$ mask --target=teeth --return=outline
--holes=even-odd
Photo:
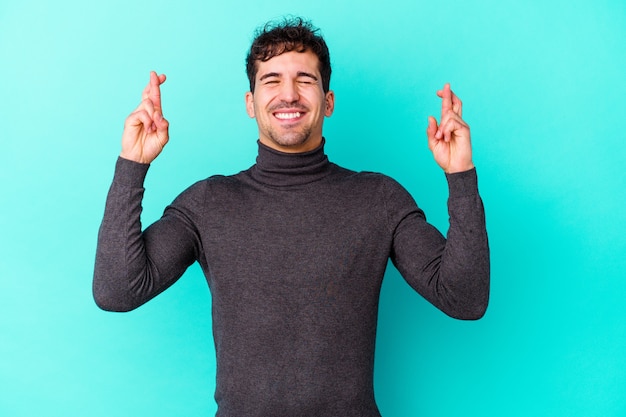
[[[292,119],[300,117],[300,112],[296,112],[294,113],[276,113],[275,116],[280,119]]]

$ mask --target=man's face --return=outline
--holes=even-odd
[[[291,51],[276,56],[265,62],[257,61],[257,71],[254,91],[246,93],[246,109],[249,116],[257,120],[260,141],[267,146],[285,152],[305,152],[314,149],[320,145],[322,140],[322,128],[324,117],[330,116],[334,109],[334,93],[330,91],[324,94],[319,66],[319,61],[316,55],[310,51],[300,52]]]

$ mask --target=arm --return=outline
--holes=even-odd
[[[99,231],[93,285],[93,294],[97,305],[106,310],[117,311],[132,310],[155,296],[176,281],[197,256],[198,239],[188,213],[179,208],[185,204],[172,205],[160,220],[142,232],[140,217],[143,192],[143,182],[150,163],[161,151],[168,139],[168,122],[162,117],[159,85],[166,80],[164,76],[158,77],[153,71],[150,82],[144,91],[142,103],[126,120],[122,142],[122,152],[117,162],[114,178],[108,195],[103,220]]]
[[[429,116],[427,134],[429,147],[436,161],[446,174],[449,188],[448,210],[450,219],[450,225],[446,239],[433,227],[427,223],[423,214],[404,190],[396,192],[395,200],[403,202],[403,208],[394,213],[397,217],[392,260],[409,284],[433,304],[450,316],[463,319],[477,319],[483,316],[488,305],[490,280],[490,259],[483,204],[478,192],[476,171],[473,162],[469,126],[462,120],[462,103],[447,84],[437,93],[442,99],[441,122],[438,126],[435,118]]]

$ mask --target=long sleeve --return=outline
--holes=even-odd
[[[149,166],[118,158],[113,181],[108,194],[103,219],[99,230],[93,284],[93,294],[97,305],[104,310],[115,311],[129,311],[143,304],[173,284],[198,257],[199,239],[187,212],[174,204],[166,209],[163,217],[142,232],[140,216],[142,211],[143,183]]]
[[[392,261],[407,282],[418,292],[443,312],[455,318],[473,320],[483,316],[488,305],[490,280],[490,269],[489,250],[483,203],[478,193],[476,170],[447,175],[449,190],[448,208],[450,224],[446,239],[434,227],[427,223],[424,215],[417,207],[410,196],[402,189],[394,189],[390,197],[391,201],[400,201],[400,205],[394,207],[390,214],[395,221]]]

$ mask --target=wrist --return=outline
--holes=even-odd
[[[464,172],[469,171],[475,168],[475,165],[471,162],[469,162],[469,163],[461,165],[450,166],[446,169],[443,171],[447,174],[452,174]]]
[[[145,154],[140,153],[132,151],[133,150],[130,151],[122,149],[122,150],[119,155],[119,157],[127,160],[141,164],[150,164],[154,158],[150,159],[146,158]]]

